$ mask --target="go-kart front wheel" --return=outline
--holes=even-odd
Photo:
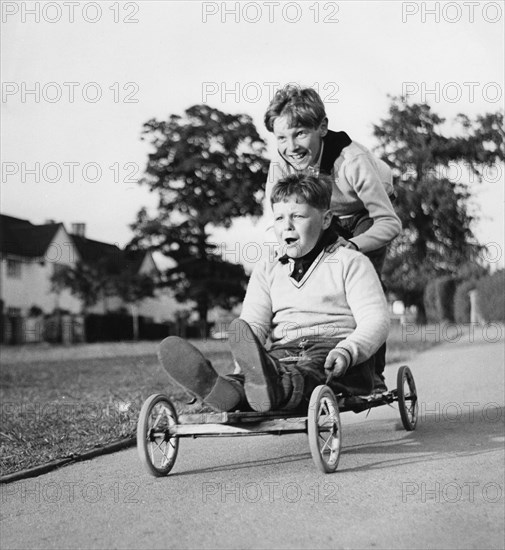
[[[408,366],[403,366],[399,368],[397,375],[397,391],[399,410],[403,426],[408,431],[413,431],[416,426],[418,414],[418,406],[417,391],[412,372]]]
[[[327,385],[320,385],[315,388],[311,395],[308,412],[307,425],[307,429],[309,444],[313,460],[318,468],[325,473],[333,472],[337,469],[339,461],[342,441],[342,436],[340,415],[338,405],[333,391]]]
[[[172,435],[170,430],[178,424],[178,420],[176,410],[169,398],[162,394],[153,394],[145,401],[141,409],[137,425],[137,449],[141,461],[151,475],[159,477],[168,475],[174,464],[177,456],[179,442],[177,436]]]

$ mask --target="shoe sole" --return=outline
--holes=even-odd
[[[158,357],[159,361],[170,380],[173,384],[192,396],[202,403],[210,407],[217,412],[224,410],[214,403],[210,403],[205,400],[205,396],[210,394],[218,378],[218,374],[215,371],[208,363],[204,356],[192,346],[183,340],[178,338],[176,342],[172,337],[168,337],[160,343],[158,351]]]
[[[263,365],[262,354],[258,346],[260,345],[250,327],[246,322],[240,319],[236,319],[230,324],[229,333],[229,342],[234,359],[240,367],[245,377],[244,388],[247,400],[251,408],[257,412],[271,411],[274,400],[269,390],[270,385],[265,371]]]

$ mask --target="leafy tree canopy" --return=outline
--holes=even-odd
[[[117,263],[108,258],[104,258],[93,264],[78,261],[74,266],[66,265],[59,266],[53,275],[51,281],[53,290],[58,291],[64,288],[68,288],[72,294],[82,301],[84,310],[96,304],[100,299],[107,297],[118,296],[125,302],[129,304],[135,304],[147,297],[153,297],[156,286],[154,278],[146,274],[135,273],[128,269],[119,269]]]
[[[152,218],[144,207],[139,211],[136,222],[132,226],[135,234],[131,247],[141,246],[160,251],[177,262],[177,266],[165,272],[165,283],[176,289],[176,297],[181,301],[195,299],[201,321],[206,322],[208,308],[217,305],[229,307],[243,298],[246,278],[243,268],[217,258],[209,233],[212,226],[230,227],[234,218],[260,215],[268,164],[264,157],[265,145],[249,116],[244,114],[227,114],[205,105],[195,105],[185,111],[184,116],[172,115],[166,121],[150,120],[144,125],[143,138],[148,140],[155,150],[149,155],[145,176],[140,182],[159,196],[157,214]]]
[[[473,121],[463,114],[456,118],[457,136],[446,136],[442,129],[445,120],[432,111],[428,104],[408,104],[401,98],[392,98],[388,116],[374,127],[374,134],[379,142],[379,151],[382,157],[393,169],[395,175],[397,199],[394,205],[403,225],[402,234],[392,243],[384,271],[387,287],[408,305],[417,305],[423,318],[424,310],[422,299],[424,288],[431,278],[445,274],[456,275],[462,265],[478,263],[480,248],[471,229],[476,217],[470,210],[470,191],[463,174],[472,174],[481,180],[484,167],[503,161],[503,113],[480,115]],[[459,168],[456,176],[445,167]]]

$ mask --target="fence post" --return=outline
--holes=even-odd
[[[479,306],[478,299],[478,291],[475,289],[468,291],[468,293],[470,300],[470,322],[472,323],[485,324],[485,321],[483,317]]]

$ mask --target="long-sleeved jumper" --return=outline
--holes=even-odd
[[[352,358],[351,365],[361,363],[373,355],[387,338],[390,320],[386,300],[377,275],[369,259],[362,254],[350,249],[340,247],[332,253],[322,251],[299,282],[290,277],[291,262],[283,264],[276,258],[263,258],[256,265],[251,276],[242,309],[241,318],[248,322],[260,340],[264,344],[269,334],[273,343],[286,343],[301,337],[320,338],[343,338],[336,347],[346,348]]]

